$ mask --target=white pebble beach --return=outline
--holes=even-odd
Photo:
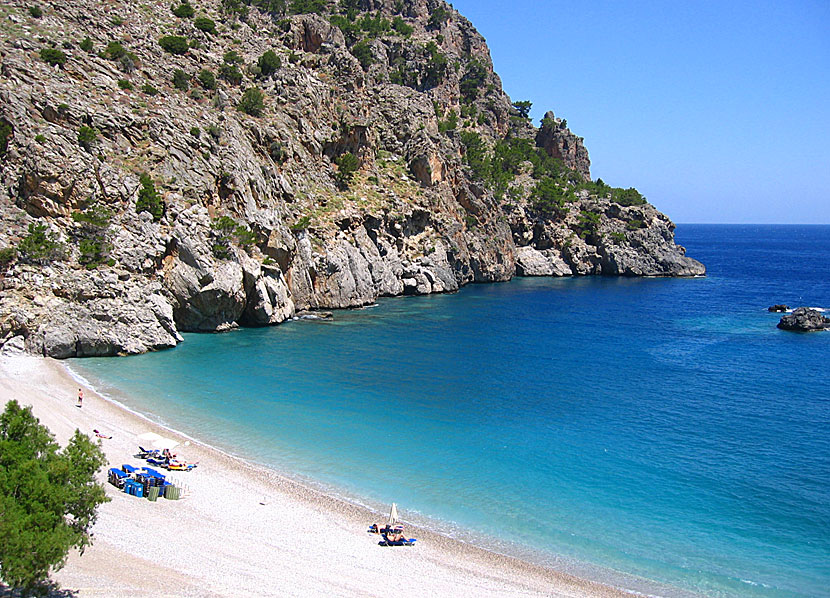
[[[90,596],[121,596],[161,598],[167,596],[299,596],[386,597],[393,593],[420,596],[624,596],[622,591],[499,554],[409,525],[406,533],[419,539],[414,547],[379,547],[378,536],[367,533],[369,524],[383,520],[383,515],[328,495],[159,426],[84,387],[83,407],[76,407],[78,384],[60,361],[32,356],[5,356],[0,359],[0,391],[3,404],[12,399],[33,407],[33,412],[64,447],[76,428],[93,437],[93,428],[113,436],[100,441],[110,467],[120,467],[122,463],[144,464],[134,457],[141,434],[152,431],[190,445],[176,448],[181,458],[200,463],[195,471],[171,473],[173,479],[184,483],[187,491],[184,499],[150,501],[127,495],[106,482],[106,470],[98,474],[111,500],[100,507],[98,519],[93,528],[94,542],[82,555],[72,550],[65,567],[51,576],[63,589],[80,598]]]

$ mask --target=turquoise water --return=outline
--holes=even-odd
[[[300,321],[219,335],[191,335],[175,350],[126,358],[72,361],[73,367],[127,405],[211,443],[373,505],[397,501],[403,515],[484,545],[643,591],[674,595],[689,591],[710,596],[830,596],[830,333],[798,334],[776,330],[777,316],[765,311],[773,302],[830,307],[830,227],[749,227],[688,225],[677,228],[678,241],[710,269],[706,279],[520,279],[503,284],[469,286],[454,295],[380,300],[374,308],[336,313],[334,322]]]

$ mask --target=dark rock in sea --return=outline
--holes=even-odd
[[[775,304],[777,305],[770,306],[768,309],[769,312],[785,312],[789,311],[790,307],[784,304]]]
[[[810,331],[818,331],[830,329],[830,318],[823,316],[819,311],[805,307],[798,307],[791,313],[782,317],[777,327],[784,330],[809,332]]]

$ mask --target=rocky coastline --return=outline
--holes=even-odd
[[[453,292],[472,282],[501,282],[516,276],[701,276],[706,269],[674,242],[674,223],[644,199],[591,180],[588,151],[562,120],[549,111],[538,129],[503,91],[485,42],[470,22],[441,0],[319,2],[317,15],[300,10],[304,3],[289,2],[280,14],[259,9],[253,3],[210,0],[188,4],[197,17],[179,17],[167,2],[98,4],[85,0],[41,2],[41,16],[33,16],[28,3],[13,0],[0,9],[0,344],[55,358],[130,354],[176,346],[184,331],[217,332],[241,326],[273,326],[303,311],[356,307],[373,303],[378,297]],[[245,103],[252,89],[261,93],[262,109]],[[168,37],[185,40],[183,47],[159,41]]]

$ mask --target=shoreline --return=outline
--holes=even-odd
[[[629,596],[637,594],[494,552],[408,524],[408,534],[419,539],[415,548],[382,548],[377,545],[378,537],[365,532],[370,523],[384,519],[386,515],[314,488],[163,426],[88,388],[82,409],[75,406],[78,382],[68,367],[52,359],[29,356],[3,356],[0,360],[0,394],[4,404],[14,397],[23,405],[32,405],[35,414],[63,446],[76,428],[91,435],[94,427],[114,437],[101,442],[111,467],[133,462],[139,434],[150,430],[182,442],[176,449],[183,458],[200,463],[194,472],[174,472],[170,477],[185,484],[188,494],[183,500],[150,502],[124,494],[106,483],[106,471],[98,474],[112,500],[99,508],[99,519],[93,529],[94,543],[82,557],[72,550],[66,566],[51,577],[65,589],[75,591],[79,597],[107,595],[115,592],[133,595],[220,596],[244,595],[259,596],[318,594],[345,596],[383,596],[393,589],[436,595],[507,596]]]

